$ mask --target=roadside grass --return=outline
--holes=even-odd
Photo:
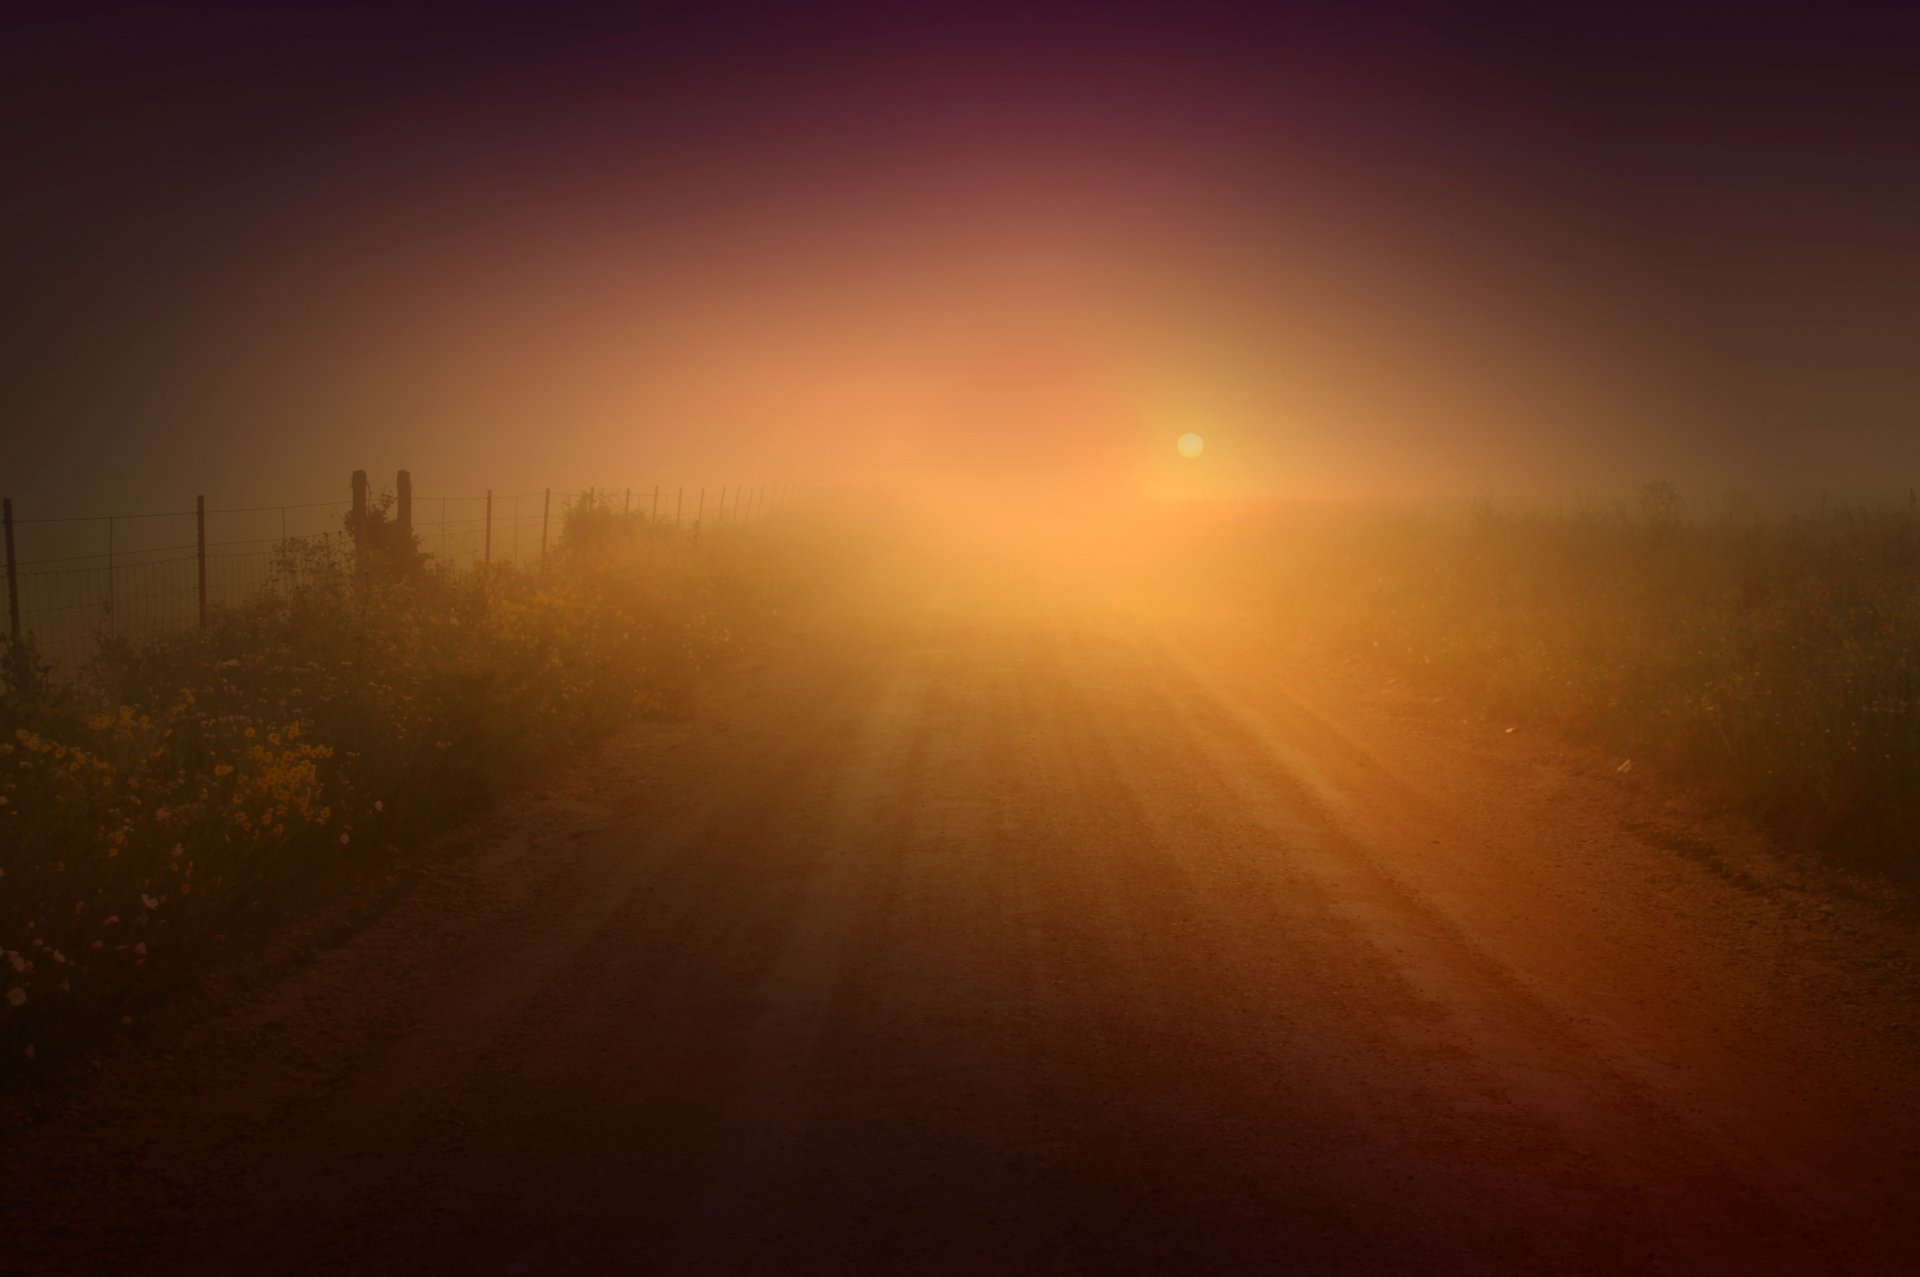
[[[1911,881],[1920,876],[1920,522],[1912,508],[1836,507],[1778,518],[1730,512],[1696,519],[1670,483],[1647,484],[1631,502],[1547,511],[1502,508],[1482,499],[1464,513],[1300,510],[1265,521],[1216,562],[1242,589],[1250,582],[1286,623],[1509,720],[1544,724],[1608,747],[1625,760],[1660,765],[1702,782],[1813,852]]]
[[[381,514],[365,572],[338,541],[284,545],[270,594],[212,614],[208,628],[107,645],[79,679],[50,679],[24,650],[1,652],[8,677],[0,704],[0,1090],[49,1076],[124,1029],[149,1006],[292,907],[321,898],[393,861],[399,847],[422,840],[500,800],[543,764],[635,718],[672,713],[708,666],[767,637],[817,573],[818,549],[776,527],[732,527],[679,536],[587,502],[569,512],[547,569],[444,570],[401,541]]]

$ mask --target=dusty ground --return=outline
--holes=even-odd
[[[1741,832],[1673,804],[1646,775],[1468,718],[1423,712],[1354,672],[1284,659],[1260,631],[951,563],[896,572],[832,605],[781,655],[724,679],[685,722],[643,726],[580,760],[561,782],[485,817],[402,898],[349,937],[84,1080],[51,1119],[0,1144],[0,1269],[18,1273],[1105,1272],[1908,1272],[1920,1270],[1920,946],[1867,903],[1817,890]]]

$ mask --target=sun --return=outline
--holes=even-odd
[[[1179,453],[1183,458],[1191,459],[1196,458],[1201,454],[1204,448],[1204,441],[1200,435],[1196,433],[1189,432],[1179,437],[1176,446]]]

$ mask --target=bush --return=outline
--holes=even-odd
[[[798,579],[789,564],[774,570],[775,539],[759,532],[704,538],[666,535],[600,509],[571,518],[546,572],[505,567],[454,574],[390,536],[362,564],[343,537],[283,545],[271,590],[246,606],[215,611],[207,629],[106,644],[84,678],[65,684],[47,679],[28,649],[6,653],[10,674],[0,714],[0,1084],[79,1051],[168,983],[188,976],[235,930],[389,857],[402,830],[433,831],[518,782],[535,764],[634,718],[671,711],[707,666],[770,626]]]

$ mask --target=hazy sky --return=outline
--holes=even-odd
[[[247,5],[29,5],[9,38],[5,123],[6,427],[0,487],[46,510],[204,491],[223,501],[332,495],[351,468],[413,467],[424,492],[653,482],[779,482],[887,475],[994,489],[1218,494],[1603,487],[1666,474],[1698,486],[1904,486],[1920,475],[1920,25],[1907,6],[1472,6],[539,6],[339,7],[322,16]],[[1181,466],[1172,440],[1193,429],[1209,441],[1202,461]]]

